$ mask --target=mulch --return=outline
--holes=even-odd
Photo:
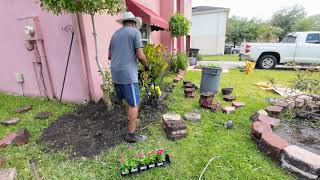
[[[119,106],[116,106],[112,111],[108,111],[103,101],[97,103],[91,102],[84,106],[80,106],[78,109],[71,113],[63,115],[51,124],[48,128],[44,130],[42,136],[38,142],[42,144],[47,144],[48,149],[55,151],[66,149],[70,150],[71,156],[76,157],[82,156],[87,157],[98,155],[103,151],[111,148],[123,142],[123,139],[127,131],[127,118],[125,110]],[[142,103],[140,107],[139,119],[141,123],[139,127],[145,127],[151,123],[160,121],[162,113],[166,111],[166,105],[161,104],[156,108],[146,105]]]

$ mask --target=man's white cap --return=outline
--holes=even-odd
[[[122,14],[122,18],[117,20],[118,23],[123,24],[123,21],[130,20],[136,22],[136,25],[138,29],[140,29],[142,25],[142,21],[141,17],[135,17],[132,12],[125,12]]]

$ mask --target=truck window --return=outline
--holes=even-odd
[[[296,37],[294,36],[289,35],[291,36],[285,36],[281,42],[282,43],[295,43],[296,41]]]
[[[319,44],[320,42],[320,34],[316,33],[310,33],[312,34],[308,34],[306,39],[306,43],[315,43]]]

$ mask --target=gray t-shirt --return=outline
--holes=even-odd
[[[139,30],[131,27],[123,27],[115,32],[112,37],[110,43],[109,50],[111,53],[111,69],[112,79],[113,83],[118,84],[127,84],[138,83],[138,63],[135,50],[138,48],[143,48],[142,40],[141,38],[141,34]]]

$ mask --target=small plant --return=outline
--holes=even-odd
[[[186,53],[177,53],[173,60],[172,61],[172,69],[174,72],[178,72],[180,70],[178,69],[186,70],[188,66],[188,61]]]
[[[171,35],[171,36],[175,37],[179,37],[188,35],[188,34],[190,30],[190,24],[188,20],[183,14],[178,14],[178,13],[170,17],[169,23],[169,27]]]
[[[147,166],[151,167],[159,166],[160,164],[163,165],[166,161],[166,154],[165,154],[163,149],[160,149],[156,151],[153,150],[147,153],[148,154],[140,153],[136,154],[133,158],[125,158],[124,155],[121,155],[120,159],[121,167],[120,165],[121,174],[124,175],[128,174],[130,172],[135,172],[139,170],[146,170],[147,168]]]

